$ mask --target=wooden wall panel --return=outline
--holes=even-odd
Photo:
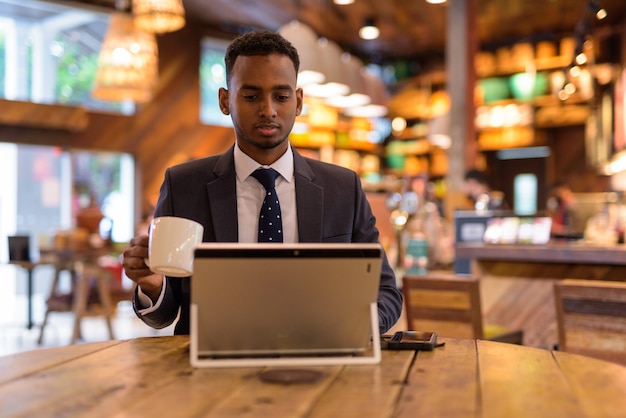
[[[73,131],[79,131],[85,128],[88,122],[87,113],[84,108],[49,104],[36,104],[31,102],[0,100],[0,124],[9,125],[33,127],[38,127],[46,129],[55,129]]]
[[[604,192],[609,190],[609,178],[599,174],[599,169],[590,165],[586,159],[585,142],[585,131],[584,126],[573,126],[547,130],[550,138],[549,144],[551,151],[550,161],[552,165],[547,184],[551,184],[555,181],[564,181],[569,184],[574,192]]]

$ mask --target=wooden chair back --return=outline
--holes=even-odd
[[[479,279],[475,277],[458,276],[451,274],[430,274],[419,276],[403,275],[403,294],[405,302],[408,330],[435,331],[440,336],[445,337],[478,339],[483,338],[483,327],[479,285]]]
[[[606,360],[626,365],[626,283],[595,280],[580,280],[567,279],[555,283],[554,288],[557,315],[558,337],[558,350],[575,353]]]

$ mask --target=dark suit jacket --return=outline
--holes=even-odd
[[[298,152],[294,150],[294,169],[299,242],[378,242],[379,235],[371,209],[361,185],[359,177],[353,171],[337,166],[302,157]],[[236,196],[236,177],[234,163],[234,147],[223,154],[191,161],[168,169],[165,174],[154,216],[175,216],[195,220],[204,226],[203,242],[238,242],[238,226]],[[162,328],[170,325],[176,318],[180,308],[180,316],[175,328],[175,334],[189,334],[190,288],[190,278],[168,278],[168,285],[162,304],[156,311],[146,315],[137,314],[146,323],[155,328]],[[385,255],[379,288],[378,305],[381,332],[385,332],[394,325],[400,315],[402,307],[402,296],[396,286],[394,274]]]

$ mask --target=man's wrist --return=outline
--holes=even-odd
[[[151,299],[152,303],[156,303],[160,296],[163,288],[164,280],[164,276],[156,274],[152,276],[148,280],[144,280],[140,283],[138,283],[142,293],[147,296]]]

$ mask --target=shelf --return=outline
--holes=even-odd
[[[570,65],[572,60],[572,56],[554,56],[550,57],[538,58],[534,60],[535,69],[537,72],[544,71],[548,71],[564,69]],[[502,77],[509,76],[517,73],[521,73],[527,71],[526,65],[524,64],[512,62],[505,67],[500,67],[491,71],[481,71],[478,67],[476,71],[477,78]]]
[[[427,155],[431,150],[431,144],[425,138],[423,139],[409,140],[393,141],[388,144],[385,149],[385,156],[416,156]]]
[[[554,128],[566,126],[576,126],[585,125],[590,116],[591,112],[588,105],[578,104],[572,104],[561,106],[557,105],[553,106],[547,106],[537,110],[535,117],[535,123],[534,125],[536,129],[549,128]]]
[[[584,98],[578,91],[570,96],[567,100],[561,101],[559,98],[552,94],[537,96],[531,99],[527,100],[511,98],[500,100],[496,100],[488,102],[477,104],[477,106],[485,106],[489,107],[500,106],[505,106],[511,104],[521,105],[526,104],[536,107],[556,106],[559,105],[563,106],[577,104],[587,104],[591,102],[593,98]]]

